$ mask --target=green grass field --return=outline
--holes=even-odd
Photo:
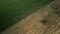
[[[54,0],[0,0],[0,32],[1,32],[15,24],[23,19],[37,10],[48,4]]]

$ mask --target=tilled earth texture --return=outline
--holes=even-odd
[[[0,34],[60,34],[60,10],[59,12],[58,8],[54,8],[52,5],[56,2],[55,1],[46,6],[38,10],[37,11],[26,18],[14,25],[3,32]]]
[[[54,0],[0,0],[0,33],[5,30],[12,26],[20,21],[24,19],[30,15],[35,12],[39,9],[40,9],[53,1]]]

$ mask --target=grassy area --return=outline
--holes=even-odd
[[[39,9],[53,1],[54,0],[0,0],[0,32],[1,32],[15,24],[19,21],[20,21],[26,17],[34,12],[38,9]]]

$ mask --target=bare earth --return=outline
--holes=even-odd
[[[54,26],[52,25],[49,29],[49,31],[47,31],[47,28],[48,30],[47,25],[43,25],[45,24],[40,21],[47,15],[49,14],[47,13],[53,10],[51,7],[51,5],[54,3],[52,3],[46,6],[41,9],[40,9],[26,18],[21,21],[13,26],[9,28],[0,34],[55,34],[59,32],[60,31],[52,31],[55,29],[51,30],[51,28]]]

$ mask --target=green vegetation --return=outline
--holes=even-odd
[[[48,4],[54,0],[0,0],[0,32],[1,32],[15,24],[23,19],[37,10]]]

